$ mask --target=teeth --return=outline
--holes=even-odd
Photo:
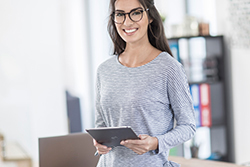
[[[136,29],[131,29],[129,30],[125,30],[126,33],[131,33],[136,31]]]

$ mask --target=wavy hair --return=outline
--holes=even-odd
[[[154,4],[154,0],[138,0],[144,8],[145,9],[149,9],[147,12],[149,23],[152,18],[152,22],[148,25],[148,36],[150,44],[156,48],[162,51],[168,52],[171,56],[173,56],[168,43],[167,39],[165,35],[164,28],[161,18],[161,17]],[[112,14],[115,10],[115,4],[116,0],[110,0],[110,15],[108,25],[108,31],[113,43],[113,54],[119,55],[120,54],[124,52],[126,46],[126,42],[121,38],[116,29],[115,24],[111,16]]]

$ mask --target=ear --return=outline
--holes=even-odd
[[[153,19],[150,19],[149,21],[150,25],[153,21]]]

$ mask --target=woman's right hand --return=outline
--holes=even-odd
[[[106,154],[113,148],[109,147],[108,147],[104,145],[100,144],[94,139],[93,140],[94,146],[95,146],[99,155],[104,154]]]

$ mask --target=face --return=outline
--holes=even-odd
[[[140,4],[138,0],[117,0],[115,3],[115,11],[116,15],[123,15],[124,13],[128,13],[132,11],[132,13],[131,16],[136,18],[137,16],[135,15],[139,13],[133,11],[137,9],[142,10],[143,10],[142,14],[142,18],[140,21],[136,22],[132,21],[129,16],[128,14],[125,15],[126,18],[124,22],[120,24],[115,23],[116,28],[118,33],[123,40],[127,43],[131,43],[142,42],[148,41],[148,37],[147,32],[149,22],[148,21],[148,17],[146,12],[142,5]]]

